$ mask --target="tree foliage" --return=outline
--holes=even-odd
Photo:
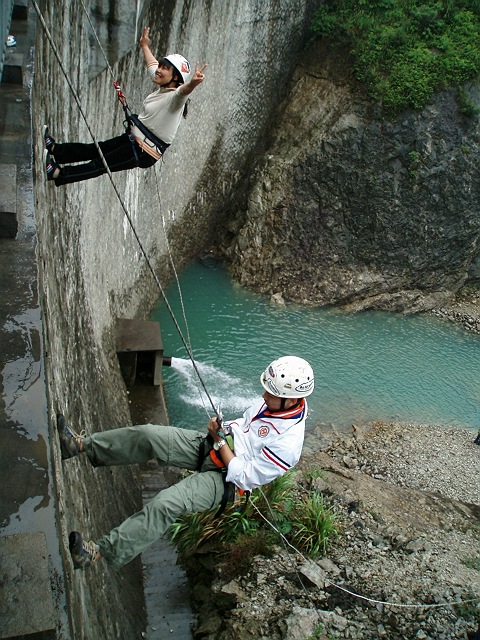
[[[480,0],[326,0],[315,14],[312,29],[322,37],[329,37],[348,45],[355,62],[355,76],[365,84],[373,99],[381,101],[390,110],[397,112],[406,108],[422,108],[435,91],[458,85],[477,77],[480,71]]]

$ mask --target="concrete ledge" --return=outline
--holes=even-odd
[[[16,165],[10,164],[0,164],[0,238],[15,238],[18,230],[17,211],[17,169]]]
[[[23,54],[17,53],[8,53],[5,58],[2,75],[2,84],[23,84]]]
[[[0,537],[0,639],[18,638],[25,636],[45,640],[56,637],[53,601],[48,566],[48,555],[45,536],[43,531]]]
[[[122,373],[127,387],[132,387],[139,374],[148,377],[156,387],[162,384],[162,372],[163,344],[160,331],[160,326],[158,322],[133,319],[119,319],[116,324],[116,349]]]
[[[12,20],[28,20],[28,4],[27,0],[16,0],[14,3],[12,13]]]

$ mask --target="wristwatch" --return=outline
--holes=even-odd
[[[227,444],[226,440],[222,439],[223,440],[215,441],[213,445],[214,450],[218,450],[226,444]]]

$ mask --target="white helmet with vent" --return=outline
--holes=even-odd
[[[183,83],[187,83],[191,70],[190,64],[185,57],[179,54],[170,54],[165,56],[164,60],[167,60],[175,69],[182,78]]]
[[[312,368],[306,360],[295,356],[284,356],[272,362],[262,374],[260,380],[264,389],[276,397],[285,398],[299,398],[308,396],[314,391],[314,376]]]

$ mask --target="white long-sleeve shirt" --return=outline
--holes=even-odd
[[[296,407],[280,412],[270,412],[263,400],[252,406],[244,413],[243,417],[224,424],[225,430],[233,433],[235,457],[229,462],[226,479],[241,489],[250,490],[268,483],[295,466],[300,458],[304,439],[305,423],[308,411],[306,402],[304,398]]]

